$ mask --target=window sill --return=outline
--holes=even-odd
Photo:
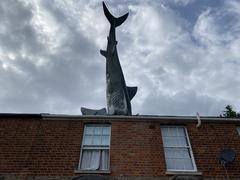
[[[110,170],[74,170],[74,173],[79,174],[110,174],[111,173]]]
[[[202,175],[202,172],[196,171],[166,171],[165,174],[168,175],[200,175],[198,176]]]

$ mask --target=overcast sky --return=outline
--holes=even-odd
[[[138,86],[138,91],[132,102],[133,114],[176,115],[195,115],[197,111],[202,115],[219,115],[227,104],[232,104],[235,110],[240,111],[240,0],[158,0],[154,1],[146,0],[110,0],[105,2],[112,13],[117,17],[129,12],[128,19],[117,30],[118,52],[127,85],[132,86]],[[106,106],[105,58],[98,51],[106,48],[109,29],[109,24],[104,16],[100,0],[0,0],[0,113],[46,113],[69,114],[81,114],[80,107],[94,108],[99,109]]]

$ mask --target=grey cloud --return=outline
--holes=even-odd
[[[104,62],[98,61],[98,50],[94,43],[76,30],[75,24],[68,21],[61,11],[57,10],[52,7],[47,9],[55,19],[57,24],[64,28],[64,33],[67,33],[67,37],[61,41],[56,53],[51,53],[46,45],[40,48],[36,43],[41,44],[41,38],[37,43],[37,33],[34,32],[34,28],[31,23],[32,15],[30,5],[27,9],[19,2],[19,6],[14,6],[10,1],[4,5],[15,9],[17,15],[12,16],[11,11],[5,11],[6,17],[5,21],[9,22],[9,25],[5,27],[7,35],[1,37],[6,39],[3,44],[10,44],[5,42],[15,39],[19,40],[11,43],[17,47],[12,50],[15,54],[16,61],[11,62],[10,70],[13,66],[23,73],[19,74],[13,70],[3,71],[4,76],[0,76],[4,84],[8,84],[4,87],[5,91],[5,96],[1,98],[1,112],[14,110],[20,112],[48,112],[48,111],[60,113],[69,112],[74,113],[80,113],[79,109],[81,105],[86,104],[90,101],[102,101],[98,93],[100,84],[98,83],[105,80],[99,74],[103,69]],[[28,52],[23,59],[20,52],[22,46]],[[47,62],[40,66],[35,63],[40,59],[43,59]],[[24,26],[14,26],[17,21],[19,25],[24,24]],[[18,30],[13,33],[11,26]],[[7,46],[5,49],[9,52],[11,47]],[[31,29],[33,33],[29,33],[26,28]],[[43,48],[41,54],[35,52],[39,51]],[[57,33],[54,38],[59,38]],[[7,61],[2,59],[1,61]],[[20,14],[26,15],[21,16]]]
[[[151,94],[147,97],[145,102],[143,103],[144,105],[141,110],[143,113],[152,114],[157,114],[155,113],[162,115],[196,115],[197,111],[198,113],[199,111],[200,115],[205,115],[220,114],[219,109],[224,109],[224,105],[226,102],[222,100],[218,100],[210,97],[206,95],[199,95],[195,92],[191,90],[189,91],[180,91],[174,95],[172,96],[167,96],[160,93],[162,92],[156,92],[159,94],[153,93],[155,94]]]
[[[0,92],[0,104],[1,112],[42,112],[80,114],[79,107],[84,106],[90,108],[100,108],[105,107],[105,60],[99,53],[99,48],[106,48],[108,30],[109,25],[103,14],[100,1],[38,1],[33,1],[26,3],[11,1],[0,1],[1,24],[0,31],[0,83],[4,85]],[[188,24],[188,20],[183,18],[164,1],[155,1],[106,1],[110,9],[117,17],[130,10],[130,16],[125,23],[117,29],[118,48],[120,58],[127,84],[139,87],[138,93],[132,102],[134,113],[147,114],[184,115],[193,115],[197,112],[203,115],[218,115],[226,104],[234,104],[237,108],[239,91],[239,43],[237,39],[229,38],[228,44],[218,44],[204,45],[200,38],[217,39],[221,37],[221,19],[214,20],[212,27],[220,30],[208,32],[196,31],[197,27],[208,22],[206,17],[216,18],[216,14],[212,14],[200,15],[194,31]],[[235,37],[238,21],[233,21],[232,30],[227,32],[229,36]],[[36,18],[36,7],[44,17]],[[225,4],[230,14],[232,6]],[[179,0],[183,3],[191,3],[191,0],[183,1]]]
[[[28,6],[21,3],[18,1],[11,0],[7,1],[2,1],[0,2],[1,20],[2,31],[0,34],[0,44],[3,51],[11,51],[15,53],[18,52],[27,50],[29,54],[30,53],[35,54],[39,52],[43,47],[43,46],[37,39],[35,30],[33,28],[29,23],[31,20],[33,15],[31,10],[31,6],[29,4]]]
[[[199,111],[204,114],[209,115],[218,115],[226,104],[236,104],[239,88],[238,81],[236,76],[240,72],[235,71],[233,67],[228,66],[223,59],[225,59],[232,56],[220,47],[216,47],[207,49],[199,45],[192,37],[191,30],[187,29],[189,27],[184,20],[171,14],[171,9],[166,16],[176,19],[178,19],[179,23],[174,23],[165,34],[161,34],[161,27],[159,27],[159,33],[157,38],[164,40],[158,42],[150,51],[146,50],[147,54],[140,56],[140,54],[136,54],[139,64],[133,69],[140,70],[142,66],[144,68],[140,72],[142,77],[138,81],[139,84],[145,84],[141,93],[140,102],[135,102],[137,107],[137,112],[143,112],[147,114],[164,114],[164,113],[168,114],[187,115],[195,113]],[[143,49],[148,46],[147,41],[138,41],[135,47],[137,52],[141,51],[141,49],[137,49],[136,46]],[[170,34],[176,34],[172,41],[164,42]],[[168,18],[158,20],[163,20],[162,24],[169,24],[167,21]],[[179,24],[181,24],[181,31],[178,31],[178,28],[173,28]],[[138,33],[132,37],[139,37],[143,38],[145,37]],[[150,33],[151,29],[148,31],[144,31],[144,33]],[[154,41],[150,41],[149,43],[154,43]],[[136,27],[141,27],[141,26],[136,25]],[[137,78],[140,77],[138,73]],[[137,32],[135,27],[134,31]],[[129,23],[135,23],[133,21]],[[156,95],[161,93],[161,95]]]
[[[209,8],[200,14],[193,30],[193,36],[207,46],[216,45],[224,46],[230,44],[239,37],[240,25],[240,20],[239,16],[238,7],[237,6],[233,7],[233,3],[232,5],[231,2],[236,2],[237,4],[237,1],[228,1],[230,2],[225,2],[225,3],[222,7],[214,8]]]

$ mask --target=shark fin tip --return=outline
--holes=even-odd
[[[102,56],[107,57],[107,51],[103,50],[100,50],[101,55],[104,55]]]

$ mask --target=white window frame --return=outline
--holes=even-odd
[[[111,143],[111,124],[85,124],[84,127],[83,135],[82,139],[80,155],[80,158],[78,166],[78,170],[85,172],[86,171],[90,171],[97,172],[102,171],[100,172],[105,171],[109,171],[110,169],[110,151],[111,147],[110,149]],[[107,149],[109,153],[108,154],[108,169],[100,170],[81,169],[81,164],[83,152],[83,150],[85,150],[88,149],[94,150],[94,149],[98,150]],[[84,145],[84,142],[86,134],[86,127],[108,127],[110,128],[109,139],[109,145]]]
[[[164,139],[162,132],[162,128],[183,128],[184,131],[186,136],[188,146],[164,146],[164,142],[163,145],[164,151],[165,161],[166,159],[165,152],[165,148],[185,148],[189,150],[190,154],[190,158],[192,162],[193,168],[192,170],[182,169],[169,169],[166,164],[167,171],[174,172],[197,172],[197,168],[193,154],[193,153],[190,141],[186,127],[182,126],[161,126],[161,130],[162,140],[163,142],[163,137]]]

